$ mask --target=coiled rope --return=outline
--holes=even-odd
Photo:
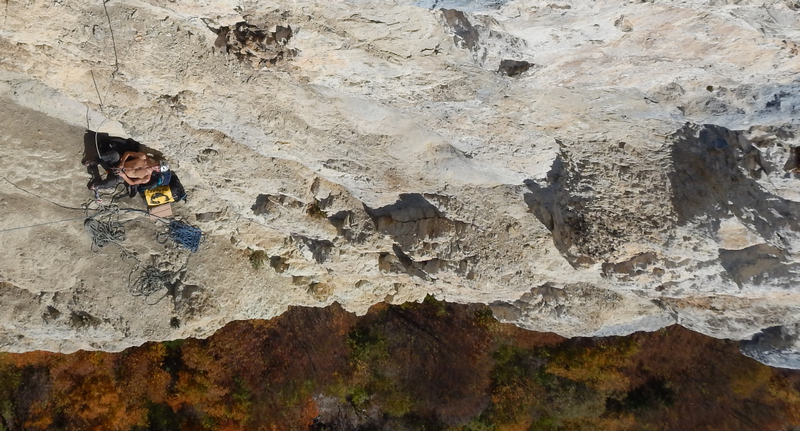
[[[84,223],[84,227],[91,239],[94,246],[101,248],[109,244],[114,243],[118,244],[126,239],[125,232],[122,223],[115,221],[102,221],[95,218],[87,218]]]
[[[175,220],[170,220],[168,234],[170,239],[188,249],[193,253],[197,252],[201,243],[204,238],[201,230],[194,226]],[[160,240],[163,244],[165,240]]]
[[[174,287],[179,283],[188,266],[189,260],[188,256],[182,267],[175,271],[162,270],[153,264],[143,269],[135,280],[131,281],[132,274],[141,266],[137,265],[130,273],[129,278],[128,289],[132,296],[142,296],[146,298],[160,291],[165,290],[164,294],[155,302],[149,305],[155,305],[165,297],[170,294],[175,294]]]
[[[161,290],[169,287],[176,273],[168,271],[163,271],[154,266],[150,266],[143,269],[135,281],[129,284],[129,291],[134,296],[142,296],[147,297]]]
[[[119,196],[115,193],[108,204],[101,204],[97,202],[97,208],[91,208],[92,202],[90,201],[82,205],[85,212],[84,228],[92,242],[92,249],[105,247],[110,244],[114,244],[123,250],[123,255],[127,257],[131,254],[121,244],[126,238],[124,223],[119,221],[120,211],[126,210],[121,208],[113,201]]]
[[[113,243],[120,248],[122,259],[133,259],[136,263],[128,277],[128,290],[134,296],[142,296],[146,298],[157,292],[166,289],[165,294],[154,303],[149,305],[154,305],[170,293],[176,279],[180,280],[181,274],[188,267],[188,258],[182,267],[177,271],[170,271],[162,270],[153,264],[143,268],[134,281],[133,274],[142,267],[142,263],[135,253],[125,248],[121,243],[127,239],[124,224],[133,220],[119,221],[120,212],[129,212],[147,214],[147,211],[131,208],[121,208],[113,202],[125,192],[115,189],[107,205],[91,199],[79,208],[65,206],[42,197],[20,187],[4,177],[0,176],[4,180],[22,191],[64,209],[84,211],[85,216],[0,230],[3,232],[74,220],[84,219],[84,228],[92,242],[92,248],[101,248]],[[199,252],[199,245],[205,240],[200,228],[172,219],[159,218],[163,223],[169,221],[166,236],[162,241],[157,235],[158,240],[163,244],[168,238],[188,249],[193,253]]]

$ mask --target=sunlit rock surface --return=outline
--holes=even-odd
[[[798,325],[800,254],[798,143],[800,13],[796,2],[559,2],[521,1],[179,2],[116,0],[103,5],[71,2],[7,3],[0,36],[1,184],[0,348],[7,351],[100,349],[116,351],[151,340],[207,336],[230,320],[275,317],[292,305],[322,306],[334,303],[361,314],[373,303],[417,301],[429,293],[447,301],[489,303],[497,317],[526,328],[572,336],[625,334],[677,324],[718,338],[749,339],[765,328]],[[127,260],[115,244],[96,249],[83,229],[81,204],[93,200],[82,163],[85,128],[134,139],[168,159],[188,191],[189,199],[172,207],[177,217],[202,229],[206,239],[197,255],[155,238],[165,227],[135,213],[124,213]],[[175,273],[169,288],[148,297],[132,296],[128,286],[148,264]],[[142,200],[123,198],[120,206],[144,209]]]

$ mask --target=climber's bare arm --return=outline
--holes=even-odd
[[[122,177],[125,182],[130,185],[135,185],[144,184],[150,181],[150,176],[149,174],[144,177],[140,178],[132,178],[127,175],[123,172],[120,172],[120,177]]]
[[[135,152],[127,151],[121,156],[119,163],[121,167],[124,164],[126,160],[130,158],[139,159],[146,159],[146,154],[141,152]]]

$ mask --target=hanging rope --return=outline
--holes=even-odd
[[[67,210],[78,211],[83,211],[86,215],[82,217],[69,218],[47,222],[33,224],[0,230],[0,233],[30,228],[52,224],[89,218],[89,212],[94,210],[89,207],[92,201],[82,204],[81,208],[67,206],[50,200],[23,188],[12,182],[5,177],[0,176],[0,178],[19,190],[36,198],[42,200],[51,204]],[[103,212],[111,206],[107,205],[95,210],[99,212]],[[112,204],[116,196],[113,196],[111,202]]]
[[[109,0],[101,0],[105,14],[107,18],[112,44],[115,61],[114,62],[114,70],[111,74],[111,79],[106,89],[105,96],[107,97],[101,97],[100,94],[99,89],[92,70],[90,71],[99,102],[100,110],[104,117],[103,121],[100,124],[95,130],[95,148],[96,146],[98,157],[100,153],[97,138],[97,134],[99,130],[108,118],[105,112],[104,106],[105,106],[103,98],[107,99],[108,93],[119,72],[120,66],[113,29],[109,13],[106,4]],[[89,106],[87,105],[86,115],[87,129],[91,130],[89,122]]]
[[[132,256],[131,252],[127,250],[121,244],[126,238],[124,223],[119,221],[119,216],[121,211],[126,211],[129,209],[121,209],[118,205],[113,203],[113,197],[109,204],[101,204],[96,201],[97,207],[91,209],[91,201],[84,204],[85,214],[84,229],[89,235],[92,242],[92,249],[105,247],[109,244],[115,244],[122,250],[123,258],[128,258]]]
[[[24,229],[32,228],[47,225],[64,222],[77,220],[84,219],[84,217],[77,217],[75,218],[71,218],[53,221],[40,223],[35,224],[31,225],[22,226],[0,230],[0,233],[7,232]]]
[[[6,177],[2,176],[1,178],[8,183],[19,190],[25,193],[35,197],[56,206],[69,210],[76,210],[78,211],[85,210],[85,208],[81,208],[71,207],[64,205],[58,203],[45,198],[34,193],[21,187],[7,179]]]

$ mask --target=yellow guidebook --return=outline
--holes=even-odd
[[[151,207],[162,205],[167,203],[176,202],[172,194],[171,189],[168,185],[164,185],[147,190],[144,191],[145,198],[148,206]]]

